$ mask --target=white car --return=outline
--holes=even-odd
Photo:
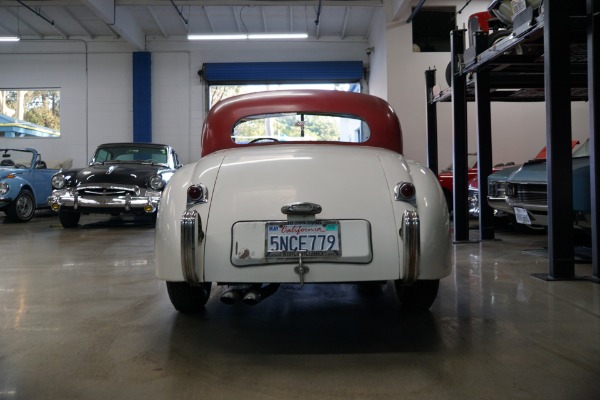
[[[170,301],[179,312],[190,313],[201,311],[208,299],[212,284],[225,285],[220,300],[229,304],[239,301],[256,304],[276,291],[280,284],[352,283],[393,281],[402,307],[427,310],[436,298],[440,279],[450,274],[450,225],[445,199],[436,176],[427,167],[403,157],[401,128],[395,112],[384,100],[370,95],[335,91],[296,90],[247,94],[223,100],[211,109],[203,126],[201,159],[175,172],[164,191],[157,218],[155,257],[157,277],[166,281]]]

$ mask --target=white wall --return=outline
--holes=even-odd
[[[386,1],[387,75],[387,99],[398,114],[401,122],[404,136],[404,151],[407,157],[426,163],[426,96],[424,71],[429,68],[437,69],[437,82],[442,89],[447,88],[444,76],[446,66],[450,59],[450,53],[412,53],[412,25],[404,23],[411,12],[409,6],[397,21],[392,21],[391,1]],[[494,163],[513,161],[522,162],[532,158],[545,144],[545,103],[492,103],[492,125],[493,157]],[[452,112],[450,103],[440,103],[438,107],[438,131],[439,165],[444,167],[452,162]],[[580,102],[572,104],[573,138],[583,140],[589,137],[588,103]],[[465,27],[468,15],[487,9],[488,0],[473,0],[457,18],[457,24],[461,29]],[[476,109],[474,104],[468,104],[469,152],[476,152]],[[465,5],[465,1],[452,1],[428,0],[425,6],[448,5],[455,4],[458,11]],[[419,1],[412,1],[415,6]]]
[[[0,88],[24,88],[41,87],[58,88],[61,92],[61,113],[71,117],[62,119],[61,123],[62,135],[61,139],[12,139],[0,138],[0,147],[32,147],[38,149],[46,160],[58,161],[85,154],[87,98],[86,89],[85,54],[55,54],[43,55],[27,53],[7,57],[0,53]]]
[[[376,11],[370,34],[369,43],[370,52],[369,59],[369,72],[368,85],[369,93],[388,100],[388,76],[387,53],[386,13],[385,12],[386,8],[382,7]]]
[[[132,50],[125,44],[114,42],[95,42],[86,44],[80,41],[23,41],[16,44],[0,44],[0,87],[13,89],[39,87],[59,88],[61,92],[61,135],[60,139],[0,138],[0,147],[32,147],[41,152],[45,160],[56,161],[72,158],[74,167],[84,166],[98,144],[117,141],[131,141],[133,124],[132,67]],[[369,45],[366,40],[345,42],[322,40],[315,41],[281,42],[176,42],[157,39],[150,42],[148,48],[152,55],[152,110],[153,142],[172,144],[185,163],[197,160],[200,152],[200,133],[206,110],[206,86],[197,74],[204,62],[301,61],[326,61],[367,60],[366,49]]]

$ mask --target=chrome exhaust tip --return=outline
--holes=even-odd
[[[244,304],[251,305],[255,305],[259,303],[262,299],[262,294],[261,296],[260,290],[251,290],[244,295],[243,300]]]
[[[225,304],[231,305],[234,304],[240,300],[242,296],[241,295],[241,291],[234,289],[223,293],[220,298],[221,302]]]
[[[255,305],[262,301],[273,294],[277,291],[280,285],[279,283],[270,283],[265,286],[260,285],[246,292],[242,300],[245,304],[250,305]]]

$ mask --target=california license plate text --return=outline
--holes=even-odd
[[[298,257],[301,252],[304,256],[311,257],[317,257],[336,256],[340,255],[340,245],[339,222],[325,222],[323,223],[297,224],[268,224],[266,228],[267,234],[266,253],[268,257]]]

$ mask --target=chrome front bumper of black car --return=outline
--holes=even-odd
[[[146,213],[154,213],[157,209],[162,192],[149,190],[133,185],[120,185],[96,184],[94,185],[81,185],[75,189],[71,188],[62,189],[53,191],[51,196],[48,197],[48,203],[52,210],[58,211],[63,207],[75,210],[94,210],[94,213],[106,208],[108,213],[115,210],[132,211],[143,211]]]

